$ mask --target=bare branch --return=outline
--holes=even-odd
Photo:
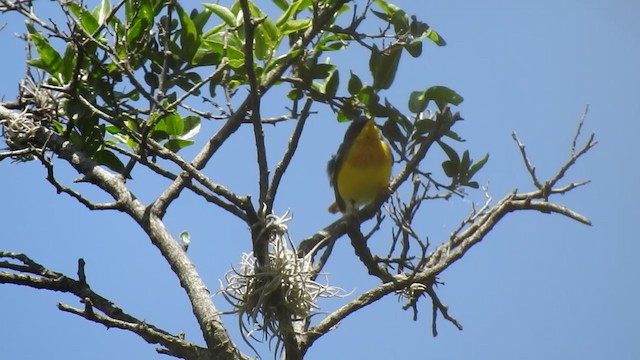
[[[303,129],[310,114],[311,105],[313,104],[313,100],[311,98],[307,98],[299,117],[298,121],[289,141],[288,147],[283,157],[276,167],[266,198],[267,207],[272,208],[276,193],[278,189],[280,182],[290,163],[297,149],[299,141],[301,137]]]
[[[252,19],[250,7],[247,0],[240,0],[239,2],[243,12],[245,41],[244,48],[244,64],[249,79],[250,91],[247,99],[250,101],[251,115],[254,133],[254,140],[256,148],[259,178],[259,203],[261,204],[266,202],[268,187],[269,170],[266,155],[265,138],[261,120],[260,107],[262,94],[259,86],[254,67],[254,60],[253,56],[254,46],[254,37],[256,22]]]
[[[584,111],[579,120],[578,125],[576,129],[572,143],[571,150],[571,156],[575,155],[577,146],[577,142],[580,136],[582,128],[586,119],[587,113],[588,115],[589,105],[586,105]]]
[[[60,273],[47,269],[24,254],[0,251],[0,258],[9,259],[9,261],[0,261],[0,269],[4,268],[20,272],[16,273],[0,271],[0,283],[6,283],[26,286],[38,289],[43,289],[68,293],[75,295],[85,304],[85,310],[76,309],[63,304],[58,305],[60,310],[77,314],[95,322],[101,323],[108,327],[116,327],[134,332],[148,342],[159,344],[165,347],[171,355],[185,358],[200,359],[206,359],[206,349],[200,347],[166,331],[138,319],[126,313],[107,299],[93,291],[88,284],[84,275],[84,259],[79,259],[78,273],[81,274],[79,282]],[[105,315],[94,312],[93,308],[98,310]],[[19,261],[21,264],[12,263],[11,260]]]
[[[43,154],[38,154],[37,156],[47,170],[47,175],[46,179],[54,186],[58,194],[64,193],[74,198],[91,210],[119,210],[118,202],[104,203],[96,203],[89,200],[83,196],[83,195],[69,187],[60,184],[56,179],[54,173],[54,167],[51,161]]]
[[[543,186],[537,177],[535,170],[535,166],[533,166],[529,160],[525,150],[525,145],[518,139],[517,135],[514,130],[511,135],[513,139],[517,144],[519,149],[528,172],[529,172],[534,185],[537,188],[542,190]]]

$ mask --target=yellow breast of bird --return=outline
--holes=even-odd
[[[339,194],[346,202],[358,205],[364,205],[373,201],[388,184],[390,179],[392,164],[392,159],[389,147],[385,142],[381,140],[379,132],[375,125],[371,124],[366,126],[354,141],[347,154],[338,174],[337,183]]]

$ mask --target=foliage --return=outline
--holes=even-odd
[[[241,270],[227,276],[226,298],[235,304],[242,329],[249,335],[253,327],[281,345],[287,359],[301,359],[312,344],[348,315],[389,294],[400,294],[417,317],[418,299],[429,296],[433,310],[433,334],[438,313],[461,329],[435,291],[437,276],[486,235],[501,218],[512,211],[529,209],[558,213],[588,224],[588,219],[548,201],[549,195],[567,192],[583,183],[556,188],[566,169],[547,182],[540,182],[528,165],[537,191],[510,194],[491,208],[488,200],[434,249],[411,228],[424,201],[465,194],[465,188],[479,189],[474,177],[489,160],[488,154],[475,162],[468,151],[455,149],[465,140],[452,129],[463,117],[454,110],[464,97],[445,86],[433,85],[406,94],[407,105],[394,104],[387,98],[401,69],[402,55],[419,58],[425,45],[445,46],[444,38],[427,24],[385,0],[351,2],[344,0],[274,0],[277,16],[266,15],[274,10],[248,0],[238,0],[228,7],[212,2],[190,12],[175,1],[143,0],[101,1],[93,10],[78,2],[60,2],[60,8],[68,22],[65,31],[55,22],[44,21],[23,1],[0,0],[0,11],[21,13],[27,20],[27,41],[37,55],[27,61],[31,68],[16,103],[0,103],[0,123],[9,152],[0,153],[0,159],[39,160],[47,170],[47,180],[59,191],[71,196],[92,210],[119,210],[138,222],[184,285],[207,345],[198,346],[122,312],[116,314],[101,296],[91,291],[83,278],[77,281],[65,277],[66,287],[52,281],[46,269],[24,255],[5,252],[0,256],[19,263],[1,267],[29,274],[26,285],[70,292],[87,299],[85,309],[60,308],[94,321],[134,332],[150,342],[162,344],[160,352],[183,358],[247,359],[230,339],[205,286],[186,254],[190,234],[181,233],[182,245],[173,239],[162,220],[168,208],[186,188],[249,225],[254,253],[245,256]],[[348,214],[292,248],[283,239],[286,227],[271,211],[280,185],[314,106],[332,110],[341,123],[363,115],[383,120],[382,130],[403,169],[391,182],[388,194],[353,214]],[[381,281],[381,285],[364,292],[333,313],[315,320],[316,298],[340,295],[333,287],[316,282],[338,238],[346,234],[367,272]],[[258,171],[259,196],[239,195],[225,185],[214,182],[202,172],[219,149],[242,125],[253,128]],[[68,162],[91,183],[115,199],[110,203],[96,203],[56,179],[55,161]],[[173,182],[153,203],[143,204],[129,188],[126,181],[135,181],[135,170],[141,166]],[[290,141],[278,165],[269,167],[262,125],[297,121]],[[376,215],[388,199],[387,212],[394,228],[387,255],[375,255],[366,242],[385,219]],[[365,50],[368,57],[368,72],[345,68],[331,61],[331,55]],[[261,116],[262,100],[277,88],[285,89],[281,108],[286,113],[273,119]],[[442,172],[431,173],[421,170],[421,162],[435,143],[443,150]],[[196,142],[204,121],[218,122],[217,131]],[[592,137],[583,148],[572,152],[568,167],[595,144]],[[373,232],[365,236],[360,229],[363,222],[376,217]],[[15,272],[0,273],[0,282],[17,283]],[[182,157],[185,148],[200,146],[191,162]],[[42,81],[34,79],[36,68],[45,74]],[[403,185],[409,196],[399,196]],[[364,29],[380,29],[372,34]]]

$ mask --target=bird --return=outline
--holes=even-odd
[[[386,141],[372,118],[362,116],[353,120],[346,132],[342,143],[339,147],[337,153],[328,161],[327,169],[330,185],[335,190],[335,202],[329,206],[328,212],[333,213],[340,212],[344,214],[358,210],[359,206],[363,206],[372,202],[385,191],[387,191],[390,180],[393,160],[389,145]]]

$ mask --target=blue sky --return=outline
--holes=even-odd
[[[470,150],[475,160],[487,153],[492,157],[478,177],[496,200],[515,188],[525,191],[533,189],[510,133],[516,131],[526,146],[541,178],[550,177],[567,158],[577,121],[588,103],[590,107],[584,133],[595,132],[599,145],[566,174],[569,181],[592,180],[592,184],[559,198],[559,202],[591,218],[591,228],[560,217],[535,213],[517,213],[507,217],[487,238],[441,276],[440,296],[464,327],[461,332],[447,322],[439,321],[439,337],[430,336],[430,305],[424,302],[417,323],[392,296],[350,317],[312,347],[306,359],[395,358],[418,359],[639,359],[640,353],[637,325],[640,321],[638,278],[640,272],[638,232],[634,229],[640,199],[637,140],[640,129],[640,46],[639,1],[568,1],[525,2],[493,1],[396,1],[410,14],[415,14],[442,34],[449,44],[445,47],[425,46],[423,59],[403,58],[395,87],[385,96],[402,105],[410,92],[441,84],[455,89],[466,99],[459,109],[466,120],[455,128],[468,141],[457,148]],[[185,331],[188,339],[202,343],[189,303],[163,259],[132,221],[117,212],[91,212],[66,195],[58,195],[44,179],[45,173],[38,163],[14,164],[0,162],[0,186],[3,198],[0,244],[2,250],[24,252],[47,267],[73,276],[79,256],[86,260],[88,280],[92,288],[134,315],[175,333]],[[0,346],[8,359],[56,358],[85,359],[155,358],[154,348],[131,334],[95,324],[55,309],[58,300],[78,307],[75,297],[3,284],[0,288]],[[310,121],[289,174],[284,179],[275,212],[292,211],[291,236],[297,242],[336,219],[325,211],[332,195],[324,173],[325,163],[338,146],[344,130],[325,109]],[[227,214],[185,193],[166,216],[173,235],[187,229],[193,237],[189,253],[209,287],[215,291],[223,274],[251,247],[245,225],[228,219]],[[214,161],[208,174],[239,193],[256,193],[254,178],[242,174],[255,172],[254,152],[240,151],[252,135],[248,130],[240,130]],[[354,255],[348,241],[339,241],[327,269],[332,283],[354,293],[348,299],[327,301],[322,304],[328,311],[375,284]],[[0,98],[13,99],[24,68],[23,45],[11,34],[23,30],[22,19],[0,15],[0,24],[8,23],[0,35],[5,53],[0,65]],[[433,243],[441,242],[482,195],[472,192],[468,198],[430,204],[419,225]],[[271,164],[279,158],[292,124],[266,129]],[[140,174],[140,180],[132,183],[133,191],[148,202],[167,185]],[[333,59],[345,67],[366,74],[367,59],[353,56]],[[244,350],[233,317],[225,317],[226,324]],[[441,160],[435,152],[425,163],[438,171]],[[78,175],[60,166],[61,178],[69,181]],[[385,245],[386,236],[381,231],[371,242]],[[100,195],[81,184],[79,188],[100,199]],[[215,297],[216,305],[225,307],[223,298]],[[184,7],[201,6],[195,2],[183,2]]]

